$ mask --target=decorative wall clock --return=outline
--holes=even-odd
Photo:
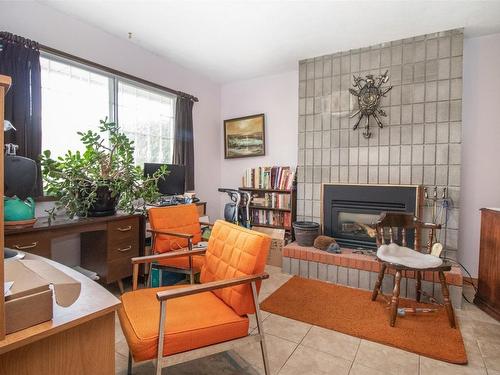
[[[372,134],[369,129],[370,123],[370,117],[374,118],[380,128],[382,128],[383,124],[378,116],[387,116],[384,110],[380,108],[380,100],[392,89],[392,85],[384,88],[380,86],[389,80],[388,71],[376,78],[370,74],[364,78],[353,76],[354,81],[353,86],[358,90],[350,88],[348,92],[357,97],[359,107],[357,111],[350,115],[350,119],[358,115],[357,123],[354,125],[353,130],[357,129],[363,118],[365,118],[365,128],[362,134],[366,138],[370,138]]]

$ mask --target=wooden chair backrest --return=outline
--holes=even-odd
[[[437,224],[424,223],[412,214],[403,212],[383,212],[380,216],[376,224],[376,238],[377,246],[384,244],[389,240],[389,243],[397,243],[400,238],[400,240],[398,244],[406,247],[409,245],[407,240],[410,231],[414,231],[414,238],[413,249],[419,251],[422,249],[421,242],[421,233],[422,229],[429,229],[429,238],[426,247],[427,252],[430,252],[435,238],[435,230],[440,229],[441,225]]]

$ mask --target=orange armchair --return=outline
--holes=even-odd
[[[177,250],[184,249],[192,250],[193,246],[201,241],[201,230],[197,208],[194,204],[154,208],[149,209],[148,214],[149,220],[151,227],[149,231],[152,235],[152,254],[161,254]],[[150,263],[150,271],[153,266],[173,272],[181,273],[189,275],[191,284],[194,284],[194,275],[200,271],[205,259],[203,255],[195,255],[186,257],[162,258],[154,263]]]
[[[180,354],[189,351],[189,360],[231,349],[235,344],[247,344],[254,341],[260,341],[265,373],[269,375],[269,367],[258,301],[258,293],[261,281],[269,277],[263,272],[271,241],[267,235],[253,231],[219,220],[214,225],[207,249],[182,250],[132,259],[133,267],[133,291],[121,295],[122,304],[118,311],[119,320],[130,350],[128,374],[132,373],[132,358],[137,362],[156,359],[156,375],[161,374],[162,367],[180,362]],[[137,289],[137,278],[140,264],[201,254],[206,253],[204,263],[201,270],[201,284],[197,285],[163,287],[146,289]],[[248,335],[249,320],[247,314],[255,313],[257,322],[258,334]]]

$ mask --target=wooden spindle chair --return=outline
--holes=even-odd
[[[413,250],[422,253],[430,253],[436,237],[436,230],[440,229],[442,225],[423,222],[413,215],[409,213],[393,212],[383,212],[376,224],[376,239],[378,247],[387,243],[396,243],[400,239],[401,246],[405,247],[409,246],[408,239],[410,231],[413,231]],[[388,262],[378,258],[381,265],[377,281],[374,288],[371,299],[375,301],[380,291],[385,272],[389,269],[395,269],[394,287],[390,305],[390,326],[394,327],[398,311],[400,288],[400,284],[403,271],[413,271],[416,276],[416,300],[420,302],[422,292],[421,287],[422,272],[429,271],[434,272],[438,272],[443,298],[444,306],[448,316],[449,323],[452,328],[456,328],[455,318],[452,305],[450,300],[448,288],[444,272],[451,270],[451,263],[444,261],[439,267],[419,268],[412,268],[396,262]],[[422,247],[421,242],[421,232],[423,228],[429,230],[429,236],[426,246]]]

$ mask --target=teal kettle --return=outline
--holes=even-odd
[[[6,222],[11,221],[24,221],[34,219],[35,215],[35,203],[32,197],[28,197],[26,200],[22,200],[15,196],[13,197],[4,197],[4,219]]]

